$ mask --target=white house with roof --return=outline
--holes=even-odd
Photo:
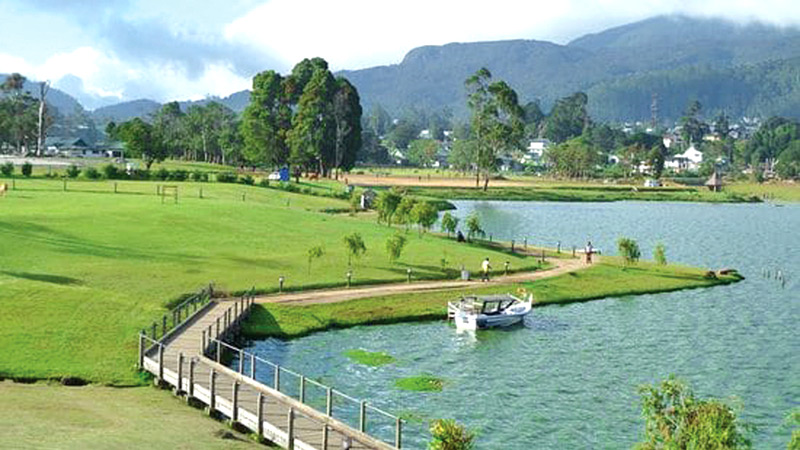
[[[523,164],[534,163],[538,163],[541,159],[546,149],[551,146],[551,142],[547,139],[532,139],[529,144],[524,153],[518,161]]]
[[[696,149],[694,145],[691,145],[684,153],[668,158],[665,162],[665,168],[672,169],[677,172],[680,172],[686,170],[694,170],[698,169],[703,160],[703,153]]]

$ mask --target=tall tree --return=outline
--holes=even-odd
[[[178,102],[174,101],[165,104],[155,115],[153,119],[153,139],[159,141],[159,147],[170,157],[190,157],[185,152],[185,140],[184,123],[183,119],[184,115]],[[192,159],[196,159],[196,155],[192,155]]]
[[[244,111],[241,126],[241,131],[244,142],[244,155],[251,164],[265,164],[273,166],[280,166],[286,164],[289,158],[289,151],[286,138],[291,126],[291,108],[289,102],[289,97],[294,94],[285,90],[291,89],[284,78],[273,70],[258,73],[253,79],[253,87],[251,95],[251,101]]]
[[[327,176],[332,165],[334,157],[336,134],[336,127],[333,113],[332,100],[335,93],[336,83],[329,70],[317,69],[305,87],[297,105],[297,110],[292,120],[292,128],[288,135],[288,140],[291,150],[291,157],[292,162],[308,169],[314,167],[322,176]]]
[[[584,131],[590,127],[591,123],[587,110],[588,98],[586,94],[582,92],[578,92],[570,96],[559,99],[553,107],[549,115],[545,120],[543,132],[544,137],[558,143],[564,142],[575,137],[582,135]]]
[[[688,106],[685,114],[682,118],[680,122],[682,129],[681,133],[684,140],[688,142],[700,144],[704,136],[708,133],[709,129],[708,125],[701,119],[702,105],[698,100],[692,100]]]
[[[471,111],[471,127],[476,146],[476,184],[482,172],[484,179],[483,189],[487,190],[491,172],[495,169],[497,158],[504,152],[514,151],[518,150],[524,132],[523,111],[519,105],[516,92],[504,81],[492,81],[492,75],[487,68],[482,68],[464,82],[469,92],[468,105]]]
[[[335,127],[334,167],[337,181],[340,169],[348,170],[353,167],[362,144],[362,131],[361,124],[362,110],[358,93],[355,87],[346,79],[339,76],[336,80],[336,88],[333,98],[333,116]]]
[[[46,115],[47,110],[46,103],[46,97],[50,87],[49,81],[39,82],[39,98],[37,144],[37,156],[42,156],[44,152],[44,148],[47,128],[48,125]]]
[[[121,124],[117,128],[118,135],[125,145],[128,152],[131,156],[142,158],[148,171],[154,162],[162,161],[168,155],[167,151],[162,142],[156,135],[154,126],[137,117]]]

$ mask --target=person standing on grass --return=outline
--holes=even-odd
[[[481,266],[482,272],[482,281],[487,282],[489,281],[489,273],[491,269],[491,265],[490,264],[488,256],[483,262]]]

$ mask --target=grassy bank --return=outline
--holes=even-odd
[[[408,267],[418,279],[452,277],[453,269],[463,264],[475,271],[485,256],[509,261],[517,269],[535,265],[535,259],[498,253],[492,250],[427,235],[408,234],[408,243],[398,263],[389,264],[384,241],[397,230],[358,217],[324,214],[320,210],[347,206],[344,201],[248,186],[217,183],[168,183],[179,186],[179,202],[174,205],[169,197],[162,205],[154,182],[118,182],[116,195],[113,182],[69,182],[66,193],[60,180],[17,180],[17,189],[0,199],[0,310],[0,377],[41,379],[75,377],[94,382],[120,385],[139,384],[135,369],[137,332],[165,313],[168,303],[213,281],[220,290],[239,291],[255,286],[260,291],[276,290],[279,276],[286,276],[285,288],[296,289],[312,286],[344,286],[348,259],[342,237],[355,231],[363,236],[368,252],[352,263],[354,284],[405,280]],[[308,266],[307,250],[312,246],[323,245],[325,254]],[[441,269],[441,258],[447,259],[447,272]]]
[[[0,408],[0,442],[4,448],[91,449],[125,448],[191,449],[245,449],[268,448],[257,444],[244,434],[235,432],[222,423],[206,417],[201,410],[188,408],[184,401],[148,387],[125,389],[94,386],[75,387],[49,386],[45,384],[19,384],[0,381],[0,397],[6,407]]]
[[[495,285],[487,287],[476,283],[475,289],[442,291],[423,294],[401,294],[389,296],[354,300],[345,302],[297,306],[274,304],[257,305],[243,328],[244,335],[253,338],[272,337],[293,338],[324,330],[362,325],[395,323],[407,321],[438,320],[446,318],[446,302],[467,294],[483,294],[513,292],[523,289],[534,294],[537,306],[585,301],[609,297],[662,292],[694,288],[708,287],[735,282],[741,279],[737,274],[711,279],[705,277],[706,271],[702,269],[673,265],[661,266],[648,262],[642,262],[632,267],[624,267],[616,257],[604,257],[602,262],[587,269],[529,283],[521,283],[513,285]]]
[[[409,192],[415,195],[450,200],[510,200],[533,201],[594,202],[631,201],[674,201],[728,203],[759,202],[759,197],[748,193],[727,191],[716,193],[704,189],[684,188],[650,188],[638,187],[634,190],[628,186],[563,186],[541,187],[536,186],[524,187],[493,187],[487,190],[468,188],[409,187]]]

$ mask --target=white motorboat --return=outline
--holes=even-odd
[[[532,294],[525,301],[510,294],[504,295],[478,296],[463,297],[458,301],[448,303],[448,317],[455,321],[458,330],[471,330],[510,326],[521,322],[532,309]]]

